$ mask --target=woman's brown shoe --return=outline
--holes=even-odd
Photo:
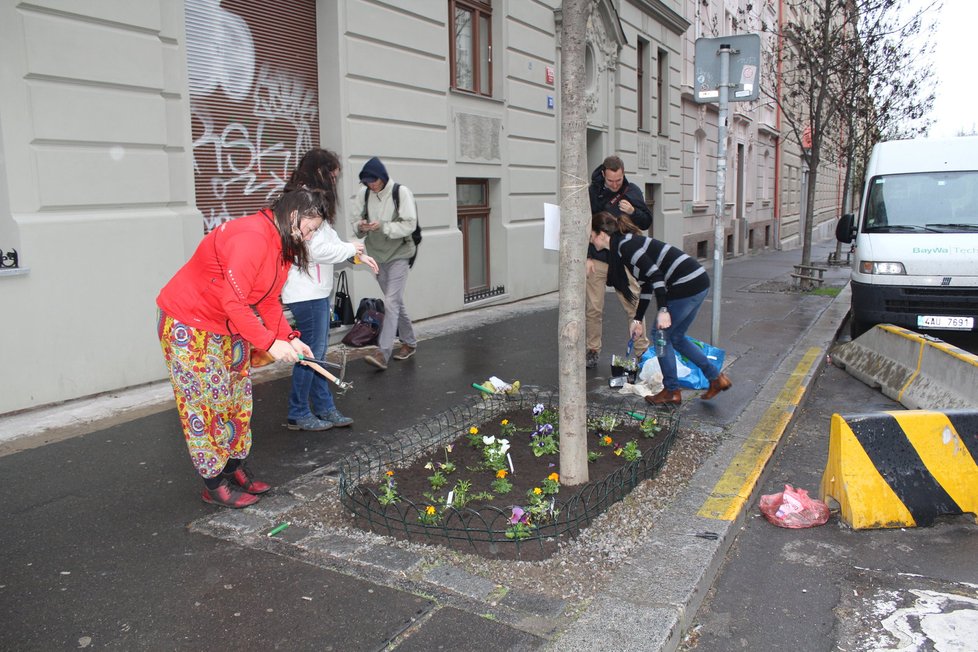
[[[681,405],[681,390],[672,390],[664,389],[654,395],[645,396],[643,400],[652,405]]]
[[[704,400],[709,400],[715,397],[720,391],[725,391],[731,387],[732,383],[728,377],[725,374],[721,373],[717,378],[710,381],[710,386],[701,397]]]

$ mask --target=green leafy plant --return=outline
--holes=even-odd
[[[469,428],[467,435],[467,439],[470,445],[476,448],[481,448],[483,445],[483,438],[479,433],[479,429],[474,426]]]
[[[507,478],[508,473],[505,469],[501,469],[496,472],[496,479],[491,484],[492,491],[500,495],[504,495],[508,493],[512,490],[512,483]]]
[[[634,439],[623,446],[616,447],[615,454],[620,456],[630,462],[634,461],[640,458],[642,455],[637,443]]]
[[[400,499],[400,498],[397,492],[397,486],[393,477],[394,472],[390,470],[386,472],[387,479],[381,488],[381,493],[378,497],[378,501],[383,505],[387,505],[396,504]]]
[[[418,520],[425,525],[437,525],[440,520],[440,516],[436,508],[432,505],[428,505],[425,509],[419,512]]]
[[[618,417],[612,414],[608,414],[589,420],[588,425],[589,427],[602,433],[609,434],[613,432],[618,426],[622,424],[622,420]]]
[[[630,372],[637,370],[637,361],[633,358],[627,357],[625,356],[613,355],[611,364],[615,367],[619,367]]]
[[[471,481],[467,480],[458,480],[450,493],[451,499],[450,497],[449,505],[456,508],[462,508],[472,500],[472,497],[469,493],[471,486]]]
[[[509,441],[502,438],[498,439],[493,436],[488,437],[483,437],[483,455],[485,462],[487,468],[494,471],[506,468],[507,464],[506,454],[510,447]]]
[[[544,423],[539,425],[535,431],[531,434],[530,444],[533,454],[537,457],[558,453],[559,447],[555,428],[549,423]]]
[[[550,424],[556,431],[557,424],[559,420],[557,414],[554,410],[547,408],[541,403],[540,404],[536,404],[532,410],[533,420],[539,426],[545,424]]]
[[[591,463],[598,462],[596,461],[604,455],[600,452],[596,451],[589,451],[587,455],[588,462]]]
[[[510,438],[514,436],[517,432],[517,427],[508,420],[504,418],[500,423],[500,433],[502,437]]]
[[[658,417],[650,416],[643,419],[639,427],[644,437],[651,437],[662,430],[662,426],[659,422]]]
[[[439,490],[447,483],[447,479],[440,469],[434,471],[432,475],[427,478],[433,490]],[[426,468],[433,468],[433,464],[429,462]]]
[[[544,522],[556,517],[559,512],[554,506],[554,500],[546,495],[541,487],[535,487],[527,493],[528,500],[526,511],[528,511],[533,519]]]
[[[510,539],[522,539],[529,538],[532,534],[532,527],[527,523],[515,523],[508,527],[505,532],[505,536]]]
[[[558,493],[560,485],[559,482],[559,473],[554,472],[541,482],[541,488],[544,495],[554,495]]]
[[[510,539],[524,539],[530,537],[532,534],[533,527],[530,522],[530,514],[522,508],[515,505],[512,509],[512,514],[508,520],[509,526],[505,532],[505,536]]]
[[[456,465],[450,461],[448,456],[452,451],[454,445],[450,444],[445,447],[445,462],[440,464],[440,469],[444,474],[448,475],[452,473],[456,470]]]
[[[613,439],[608,435],[601,435],[599,432],[599,438],[598,445],[602,447],[609,447],[613,446]]]

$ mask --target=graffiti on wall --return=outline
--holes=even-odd
[[[315,81],[315,40],[314,27],[310,37],[311,51],[305,59],[297,51],[295,29],[280,15],[263,19],[243,9],[239,14],[231,11],[232,2],[221,4],[216,0],[186,0],[189,85],[193,140],[194,174],[197,205],[204,217],[205,233],[228,220],[257,211],[279,194],[300,156],[318,142],[318,100]],[[291,63],[296,61],[307,61],[305,66]],[[288,62],[278,60],[287,55]]]

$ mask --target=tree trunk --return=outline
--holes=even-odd
[[[807,177],[807,185],[803,190],[806,194],[805,216],[802,216],[804,224],[802,255],[802,265],[811,265],[811,255],[815,207],[816,185],[819,160],[814,146],[809,157],[809,167]],[[806,281],[803,286],[807,288],[811,285]]]
[[[562,4],[562,31],[560,41],[561,80],[560,85],[560,162],[561,214],[559,268],[559,314],[558,318],[560,471],[560,484],[572,486],[588,482],[586,443],[585,306],[585,260],[590,229],[590,209],[587,189],[588,181],[586,169],[586,115],[584,97],[586,24],[593,4],[592,0],[564,0]]]

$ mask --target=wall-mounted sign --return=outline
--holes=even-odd
[[[547,108],[550,109],[554,109],[554,99],[552,95],[548,95],[547,98]]]
[[[555,78],[554,69],[550,66],[546,66],[545,75],[546,83],[550,85],[554,85]]]

